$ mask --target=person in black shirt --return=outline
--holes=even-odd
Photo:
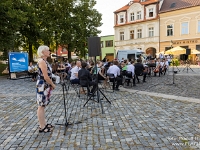
[[[138,76],[142,76],[143,74],[143,82],[147,82],[145,81],[147,72],[144,72],[145,68],[144,67],[142,63],[141,65],[141,60],[139,59],[137,59],[137,63],[135,63],[134,67],[135,65],[135,73],[137,81],[139,82],[139,80]]]
[[[94,93],[97,87],[97,83],[92,81],[92,78],[90,73],[86,68],[87,64],[86,62],[82,62],[81,66],[83,67],[78,71],[78,77],[80,81],[80,85],[82,86],[86,86],[88,91],[88,95],[94,95]],[[93,86],[92,91],[91,89],[91,93],[89,87],[89,86]]]

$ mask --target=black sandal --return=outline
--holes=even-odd
[[[51,129],[55,127],[54,126],[50,124],[47,124],[46,127]]]
[[[39,129],[39,133],[45,132],[43,133],[51,132],[51,129],[46,126],[42,129],[40,127]]]

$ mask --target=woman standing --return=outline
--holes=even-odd
[[[51,131],[53,127],[51,124],[47,124],[45,120],[45,107],[49,104],[50,100],[51,90],[55,89],[55,85],[52,81],[52,70],[48,62],[46,61],[48,56],[50,56],[49,47],[47,46],[40,46],[38,49],[37,53],[39,58],[38,61],[38,79],[36,84],[37,92],[37,101],[38,107],[37,114],[39,122],[39,126],[40,126],[39,132],[49,132]]]

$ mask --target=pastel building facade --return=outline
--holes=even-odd
[[[150,53],[154,57],[158,51],[159,53],[159,15],[158,17],[159,11],[160,1],[158,0],[133,0],[135,1],[130,1],[128,4],[114,12],[114,16],[115,44],[115,51],[122,50],[140,49],[143,50],[146,54]]]

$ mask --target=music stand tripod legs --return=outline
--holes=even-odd
[[[67,88],[65,82],[62,82],[61,85],[62,85],[63,95],[64,107],[65,115],[64,113],[65,118],[65,122],[66,123],[62,124],[57,123],[56,125],[58,125],[65,126],[64,130],[64,134],[63,135],[67,134],[66,133],[67,128],[70,124],[71,125],[68,120],[67,115],[66,105],[65,94],[65,89],[67,92]]]
[[[111,103],[105,95],[101,90],[101,88],[100,90],[97,84],[97,90],[93,93],[97,92],[97,98],[98,98],[97,102],[99,103],[100,102],[102,108],[103,108],[102,105],[101,99],[99,98],[100,94],[101,93],[103,97],[107,100],[107,102],[111,104]],[[89,101],[89,99],[90,101],[93,96],[90,96],[84,105],[85,108],[85,106]],[[102,112],[103,114],[103,109]],[[99,92],[100,92],[100,93],[99,94]]]
[[[190,69],[191,70],[194,72],[192,69],[191,69],[189,64],[186,64],[186,67],[183,69],[183,71],[187,68],[187,73],[188,73],[188,71]],[[189,68],[189,69],[188,69]]]

